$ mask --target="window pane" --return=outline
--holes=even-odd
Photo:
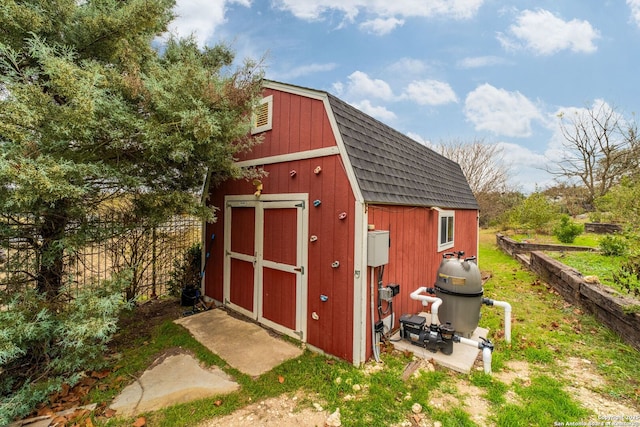
[[[447,238],[446,242],[452,242],[453,240],[453,236],[454,232],[453,227],[454,229],[454,218],[452,217],[448,217]]]

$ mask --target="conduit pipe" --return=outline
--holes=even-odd
[[[431,324],[440,324],[438,316],[438,309],[442,303],[442,299],[424,294],[428,292],[428,287],[421,287],[410,293],[410,299],[422,301],[422,305],[426,306],[430,303],[432,304],[431,309]]]
[[[378,335],[375,330],[374,303],[374,294],[375,272],[375,267],[371,267],[370,296],[370,305],[371,323],[372,345],[372,350],[375,361],[379,363],[380,361],[380,350],[379,346]]]
[[[486,305],[491,306],[496,306],[504,308],[505,317],[504,319],[505,337],[505,341],[510,344],[511,340],[511,314],[512,308],[510,304],[506,302],[502,301],[492,300],[488,298],[483,298],[482,302]]]

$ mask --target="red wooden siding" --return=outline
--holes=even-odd
[[[368,222],[375,225],[376,230],[390,230],[390,242],[389,263],[384,267],[383,285],[394,283],[400,284],[400,294],[395,297],[393,304],[396,321],[395,327],[399,327],[399,317],[403,314],[416,313],[422,310],[421,302],[410,299],[409,294],[421,286],[434,287],[437,271],[444,252],[464,250],[467,257],[477,255],[477,211],[459,210],[455,212],[455,232],[454,239],[455,247],[438,253],[438,212],[429,208],[396,206],[370,205],[368,209]],[[371,356],[371,338],[369,332],[367,340],[367,356]],[[368,332],[371,328],[371,319],[368,319]],[[376,311],[374,322],[379,319]]]
[[[265,165],[266,176],[262,179],[263,187],[262,194],[308,193],[309,236],[317,235],[317,241],[309,242],[306,274],[308,281],[307,320],[306,342],[328,353],[352,361],[353,341],[354,232],[355,199],[346,175],[344,166],[338,154],[324,157]],[[336,142],[322,101],[276,91],[266,90],[265,95],[273,94],[273,129],[263,133],[263,143],[255,147],[252,152],[244,155],[241,160],[253,159],[334,146]],[[236,180],[211,189],[209,204],[220,208],[217,223],[207,225],[207,235],[217,235],[206,270],[205,293],[219,301],[223,298],[223,277],[224,195],[253,195],[255,188],[247,180]],[[289,258],[285,239],[265,239],[264,253]],[[278,301],[273,301],[269,307],[265,307],[265,316],[282,324],[291,320],[278,317]],[[277,276],[281,273],[264,268],[264,273],[280,283],[291,279]],[[265,210],[265,221],[286,222],[294,220],[266,219],[271,210]],[[244,232],[247,240],[253,240],[253,232],[248,230]],[[317,207],[312,203],[317,199],[322,203]],[[331,267],[335,261],[339,261],[339,268]],[[318,167],[322,168],[319,174],[313,172]],[[340,213],[346,213],[346,218],[340,219]],[[312,313],[317,313],[318,320],[313,319]],[[246,241],[241,246],[250,245]]]
[[[254,159],[315,149],[335,146],[336,142],[322,101],[282,92],[266,89],[263,96],[273,95],[273,105],[272,130],[262,133],[263,142],[255,147],[250,153],[246,153],[240,156],[240,160]]]

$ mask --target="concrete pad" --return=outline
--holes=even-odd
[[[183,403],[216,395],[230,393],[241,387],[225,373],[217,367],[205,369],[192,355],[182,353],[162,357],[155,362],[152,367],[143,373],[139,380],[129,385],[115,398],[110,407],[122,416],[133,416],[144,412],[156,410],[179,403]]]
[[[259,376],[271,370],[276,366],[287,360],[298,357],[302,354],[302,350],[294,345],[283,340],[270,335],[265,329],[254,323],[242,320],[232,316],[222,309],[214,309],[176,320],[175,322],[187,328],[194,337],[211,351],[222,358],[232,367],[250,376]]]
[[[391,337],[395,349],[401,351],[408,351],[423,359],[429,360],[433,359],[438,364],[458,372],[465,373],[470,373],[471,370],[481,350],[461,343],[453,343],[453,351],[451,355],[446,355],[440,351],[434,353],[423,347],[417,346],[405,340],[401,339],[399,331]],[[488,329],[477,327],[470,339],[476,341],[480,341],[480,337],[487,337]],[[427,318],[427,324],[430,324],[430,313],[422,313],[418,314]]]

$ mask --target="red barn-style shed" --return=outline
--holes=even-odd
[[[300,340],[312,348],[359,365],[372,356],[372,327],[379,318],[377,310],[371,310],[372,299],[377,302],[377,280],[381,272],[384,284],[400,284],[400,293],[392,299],[396,328],[401,314],[420,312],[423,306],[408,295],[421,286],[433,286],[443,252],[463,250],[470,257],[478,254],[478,205],[458,164],[442,156],[326,92],[266,80],[253,132],[263,134],[263,142],[236,162],[241,167],[262,167],[267,173],[260,183],[244,180],[229,181],[209,190],[208,204],[219,208],[217,222],[207,225],[205,235],[216,237],[205,242],[209,255],[203,283],[205,294],[221,304],[271,328]],[[384,268],[368,266],[371,227],[389,232],[388,261]]]

